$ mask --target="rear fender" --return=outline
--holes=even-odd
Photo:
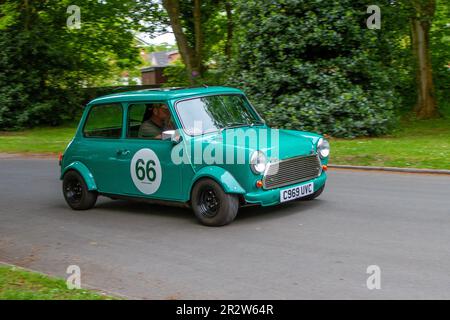
[[[65,173],[69,171],[70,170],[74,170],[78,172],[83,178],[87,186],[89,191],[97,190],[97,187],[93,176],[89,169],[82,163],[78,161],[75,161],[70,164],[63,169],[61,173],[60,179],[63,179]]]

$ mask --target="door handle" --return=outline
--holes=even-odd
[[[130,154],[130,150],[117,150],[117,154],[120,155],[128,155]]]

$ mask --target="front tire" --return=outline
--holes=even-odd
[[[191,202],[192,208],[198,220],[203,224],[209,226],[222,226],[231,223],[236,217],[239,207],[239,200],[237,195],[225,193],[221,186],[212,179],[202,179],[196,183],[193,189],[191,197]]]
[[[97,198],[97,192],[89,190],[82,176],[77,172],[73,170],[67,172],[64,176],[63,181],[63,191],[64,197],[67,203],[72,209],[77,210],[86,210],[91,208],[95,205]]]

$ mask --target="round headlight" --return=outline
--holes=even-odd
[[[250,160],[250,166],[252,170],[255,174],[261,174],[265,171],[267,164],[267,158],[265,154],[261,151],[256,151],[252,153]]]
[[[330,152],[330,145],[328,141],[322,138],[320,138],[317,144],[317,153],[318,151],[319,155],[321,158],[325,158],[329,156]]]

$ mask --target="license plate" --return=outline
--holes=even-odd
[[[311,182],[309,183],[281,190],[280,193],[280,202],[284,202],[292,200],[306,196],[314,193],[314,184],[315,183]]]

